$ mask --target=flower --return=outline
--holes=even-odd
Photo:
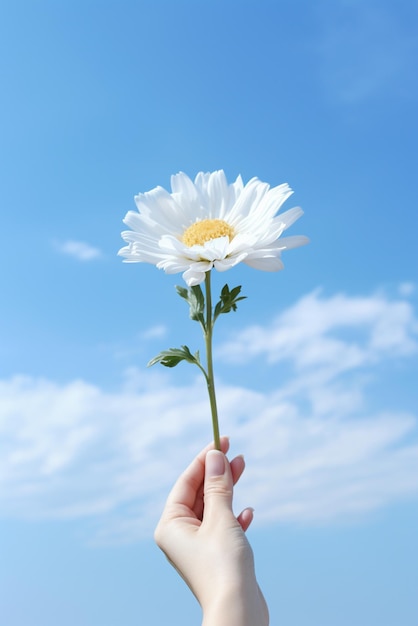
[[[233,184],[229,184],[222,169],[211,173],[199,172],[193,182],[188,176],[181,172],[171,177],[172,194],[159,186],[135,197],[138,212],[129,210],[123,222],[133,230],[122,232],[122,237],[127,244],[118,253],[127,262],[145,262],[153,264],[170,274],[183,272],[183,278],[189,287],[197,285],[204,281],[206,272],[214,268],[219,271],[225,271],[242,262],[256,269],[273,272],[284,268],[281,258],[281,251],[307,244],[308,238],[301,236],[281,238],[282,233],[303,214],[302,208],[296,207],[278,215],[276,214],[284,202],[293,192],[286,183],[273,188],[254,177],[245,186],[240,175]]]

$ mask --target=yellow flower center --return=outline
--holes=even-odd
[[[230,240],[234,237],[234,229],[229,224],[222,220],[218,219],[206,219],[195,223],[188,227],[183,234],[182,239],[183,243],[189,247],[197,244],[202,245],[206,242],[224,236],[228,236]]]

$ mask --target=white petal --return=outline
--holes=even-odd
[[[146,229],[152,230],[152,226],[156,224],[156,234],[155,232],[156,240],[158,237],[158,224],[155,223],[154,220],[150,220],[149,216],[144,215],[134,211],[129,211],[124,218],[123,222],[134,231],[141,233]]]
[[[205,272],[197,272],[190,268],[184,272],[182,276],[186,283],[189,287],[195,286],[202,283],[205,279]]]
[[[171,274],[181,272],[188,268],[191,265],[188,259],[177,258],[173,256],[167,256],[160,259],[156,265],[158,269],[163,269],[167,273]]]
[[[220,170],[210,173],[199,172],[195,179],[195,184],[202,206],[206,207],[206,213],[204,217],[210,219],[224,219],[233,206],[243,187],[242,180],[239,176],[234,184],[228,185],[224,170]]]
[[[249,260],[245,259],[243,262],[247,265],[255,269],[270,272],[274,272],[282,270],[284,266],[280,258],[272,256],[270,257],[256,257]]]
[[[216,218],[223,219],[226,213],[231,207],[234,202],[234,198],[232,196],[232,203],[230,203],[230,188],[228,185],[224,172],[221,170],[209,177],[207,190],[208,194],[209,214],[210,219]]]
[[[171,176],[171,184],[172,192],[183,196],[188,196],[192,199],[197,199],[197,194],[195,186],[191,179],[183,172],[180,172],[175,175]]]
[[[290,227],[293,223],[303,215],[303,210],[299,207],[294,207],[288,210],[283,213],[278,215],[273,221],[278,223],[280,222],[284,224],[286,229]]]
[[[139,241],[142,239],[142,234],[135,231],[122,231],[121,236],[124,240],[128,243]]]
[[[210,176],[210,172],[198,172],[198,174],[196,175],[194,183],[199,192],[202,193],[202,192],[206,193],[206,191],[208,183]]]
[[[173,254],[181,254],[185,256],[186,254],[187,247],[179,240],[177,238],[170,235],[163,235],[158,242],[158,247],[166,253]]]
[[[235,181],[231,186],[233,187],[235,198],[238,198],[240,194],[241,194],[244,187],[243,181],[241,175],[238,175],[236,180]]]
[[[260,202],[262,198],[269,189],[269,185],[260,181],[256,178],[252,178],[245,186],[242,192],[232,208],[226,217],[226,221],[233,225],[236,221],[245,217],[254,210],[254,206],[257,206]]]
[[[225,271],[236,265],[241,262],[247,257],[247,253],[243,253],[243,254],[217,261],[214,262],[214,266],[216,270],[221,271]]]
[[[206,272],[213,268],[213,263],[210,261],[200,261],[198,262],[192,263],[190,266],[193,271],[204,272]]]
[[[236,254],[244,250],[248,252],[248,250],[253,248],[257,242],[257,238],[253,235],[249,233],[238,233],[231,241],[228,248],[228,255]]]
[[[305,236],[297,235],[299,236],[292,236],[281,238],[277,243],[277,247],[281,250],[286,249],[290,249],[302,246],[308,244],[310,240]]]
[[[272,218],[279,210],[282,205],[293,193],[293,191],[286,182],[269,190],[263,198],[258,207],[255,209],[257,213],[262,213],[266,217]]]
[[[207,254],[214,259],[224,259],[228,252],[229,243],[229,239],[226,235],[209,241],[204,244],[203,248],[205,252],[205,259]]]
[[[189,221],[189,207],[184,203],[181,204],[177,203],[174,197],[161,187],[156,188],[144,194],[140,194],[135,197],[136,204],[139,212],[146,217],[151,218],[157,229],[157,232],[162,234],[164,232],[172,234],[177,234],[182,232],[182,224]]]

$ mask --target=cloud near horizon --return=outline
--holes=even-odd
[[[418,496],[418,419],[414,409],[399,411],[383,404],[379,397],[370,397],[370,383],[378,374],[383,385],[391,385],[394,362],[416,366],[418,322],[411,304],[406,299],[391,299],[383,294],[355,297],[339,294],[326,298],[318,290],[301,298],[264,328],[253,326],[236,333],[227,344],[218,348],[219,357],[254,367],[257,358],[268,358],[271,382],[280,361],[287,360],[287,376],[267,391],[226,382],[227,368],[219,379],[218,392],[222,431],[232,436],[233,453],[244,452],[248,468],[237,490],[237,510],[248,504],[257,508],[257,525],[281,522],[304,524],[328,523],[364,514],[402,499]],[[151,534],[172,481],[210,437],[209,409],[203,382],[198,376],[190,385],[175,385],[169,371],[163,369],[154,371],[127,370],[123,387],[111,393],[80,379],[62,385],[50,380],[19,376],[0,381],[0,441],[3,453],[0,458],[0,514],[5,517],[32,519],[60,519],[91,518],[102,541],[132,541]],[[385,364],[386,372],[375,369]]]

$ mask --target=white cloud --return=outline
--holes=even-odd
[[[164,337],[168,334],[168,330],[166,326],[159,324],[161,325],[156,325],[149,328],[140,333],[140,339],[145,340],[159,339]]]
[[[410,296],[414,293],[416,289],[416,285],[414,283],[410,282],[404,282],[399,285],[399,294],[404,297],[406,297]]]
[[[411,304],[404,300],[390,300],[383,294],[359,297],[351,297],[344,294],[338,294],[328,298],[321,295],[318,289],[302,298],[294,305],[275,318],[271,324],[263,326],[254,325],[236,333],[231,339],[217,350],[218,357],[234,363],[243,363],[260,356],[266,357],[271,364],[286,360],[290,361],[297,371],[321,373],[333,378],[342,372],[373,364],[381,359],[400,357],[418,352],[418,323]]]
[[[54,242],[54,246],[56,250],[63,254],[71,256],[75,258],[80,261],[89,261],[101,257],[102,255],[101,251],[97,248],[92,246],[91,245],[81,241],[68,240],[64,242]]]
[[[258,524],[277,522],[316,523],[363,514],[403,498],[418,496],[418,420],[412,411],[396,411],[396,407],[382,407],[379,399],[366,394],[368,379],[378,364],[386,364],[387,372],[380,382],[386,387],[391,380],[392,359],[414,358],[416,347],[416,319],[409,303],[378,295],[358,298],[341,295],[325,298],[317,292],[307,295],[276,319],[268,328],[255,327],[243,331],[228,345],[229,357],[251,360],[258,356],[269,357],[272,381],[277,363],[286,358],[291,365],[285,378],[267,392],[219,382],[218,391],[222,431],[232,436],[233,451],[246,454],[248,469],[237,492],[237,509],[245,505],[255,505]],[[3,516],[27,518],[91,518],[99,528],[103,540],[131,540],[151,532],[174,478],[210,437],[210,420],[205,385],[200,378],[188,386],[174,386],[172,373],[161,368],[152,372],[133,369],[126,373],[126,382],[118,391],[109,392],[81,380],[62,385],[46,380],[17,376],[0,382],[0,507]],[[390,328],[396,329],[390,341],[383,340]]]

